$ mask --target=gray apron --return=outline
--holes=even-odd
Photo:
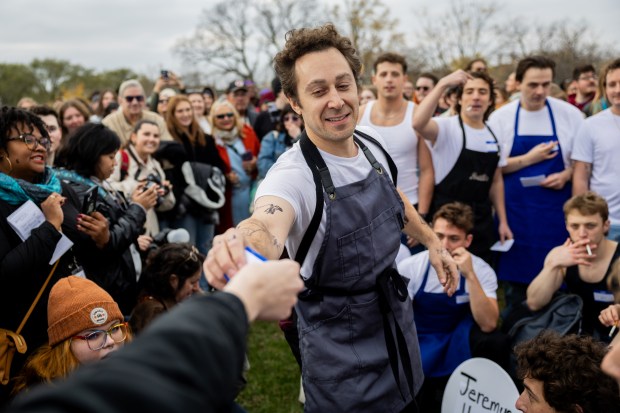
[[[373,168],[365,179],[337,188],[333,186],[329,171],[313,143],[304,135],[301,149],[310,167],[320,172],[326,216],[325,236],[310,277],[306,282],[307,289],[296,306],[302,362],[302,375],[306,399],[305,412],[399,412],[411,403],[423,380],[423,376],[412,306],[402,279],[395,269],[394,261],[399,248],[404,212],[402,201],[385,170],[361,141],[354,138]],[[315,155],[307,158],[308,150]]]

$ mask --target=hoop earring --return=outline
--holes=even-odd
[[[9,171],[5,173],[8,175],[13,171],[12,163],[9,158],[8,156],[0,156],[0,161],[4,159],[6,159],[8,161],[9,165]]]

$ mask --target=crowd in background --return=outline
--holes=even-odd
[[[173,72],[163,70],[150,94],[133,78],[108,89],[49,105],[25,97],[0,113],[0,315],[0,327],[15,331],[31,306],[35,307],[21,331],[29,350],[15,355],[11,369],[16,391],[66,375],[79,365],[99,359],[140,333],[151,320],[190,296],[208,290],[200,268],[215,236],[251,216],[256,188],[280,156],[297,143],[304,132],[304,121],[288,103],[277,77],[264,90],[247,78],[232,81],[219,97],[213,87],[189,87]],[[478,58],[461,70],[440,79],[430,72],[409,81],[405,61],[390,57],[376,64],[373,84],[359,87],[360,123],[375,123],[388,144],[388,150],[399,166],[399,182],[413,182],[409,187],[399,185],[442,240],[455,244],[447,248],[457,261],[464,280],[459,292],[469,297],[463,320],[473,313],[459,339],[477,344],[466,356],[482,354],[510,369],[509,354],[489,355],[500,346],[510,347],[505,326],[500,337],[498,289],[503,291],[505,321],[524,302],[531,313],[547,306],[561,289],[583,296],[583,332],[607,344],[611,327],[619,325],[620,306],[614,304],[609,275],[620,254],[620,195],[618,159],[620,146],[620,59],[598,69],[589,64],[576,66],[572,79],[552,84],[554,65],[543,58],[524,68],[520,66],[505,79],[491,79],[486,62]],[[410,239],[404,239],[399,271],[409,279],[421,343],[426,328],[433,337],[428,347],[437,346],[436,319],[425,319],[426,309],[437,305],[442,287],[429,282],[428,256]],[[390,130],[398,123],[378,121],[384,102],[396,102],[415,143],[406,150],[390,148]],[[41,210],[40,221],[26,238],[19,237],[10,217],[19,217],[23,205],[30,200]],[[438,379],[430,393],[442,388],[455,365],[445,365],[445,351],[424,365],[427,377]],[[463,162],[480,163],[487,173],[478,187],[462,186],[454,175]],[[55,265],[49,260],[63,236],[73,242]],[[498,253],[488,250],[496,240],[515,242],[510,252]],[[379,79],[382,66],[401,72],[393,79]],[[482,149],[469,145],[481,129]],[[0,403],[8,399],[9,387],[2,386]],[[429,406],[436,406],[437,394],[427,394]],[[526,182],[541,176],[530,193]],[[521,136],[530,142],[519,148]],[[476,181],[478,174],[464,177]]]

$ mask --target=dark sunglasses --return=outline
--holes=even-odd
[[[285,121],[297,121],[301,118],[299,116],[295,115],[287,115],[282,119]]]
[[[9,141],[16,140],[20,140],[25,143],[27,147],[30,151],[34,151],[39,144],[47,151],[49,151],[51,147],[51,140],[47,137],[43,137],[40,139],[38,139],[30,133],[20,134],[20,135],[16,137],[10,137],[6,139]]]
[[[415,89],[419,91],[419,90],[428,91],[430,90],[430,87],[426,86],[416,86],[416,88]]]
[[[136,100],[139,102],[143,102],[144,100],[144,96],[142,95],[138,95],[134,96],[125,96],[125,100],[129,103],[130,103],[134,100]]]
[[[220,114],[215,116],[216,119],[220,119],[221,120],[227,118],[234,118],[234,113],[226,113],[224,114]]]

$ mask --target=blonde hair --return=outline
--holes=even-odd
[[[209,121],[212,126],[212,130],[220,130],[216,127],[215,120],[216,112],[219,108],[224,106],[229,108],[235,117],[235,125],[238,131],[241,138],[244,138],[244,129],[243,131],[244,122],[232,103],[226,100],[222,100],[214,103],[211,108],[209,117]]]

